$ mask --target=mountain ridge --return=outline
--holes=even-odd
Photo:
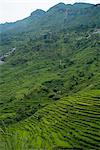
[[[9,31],[13,32],[12,34],[16,33],[17,32],[25,32],[27,31],[27,27],[30,31],[32,30],[36,31],[38,27],[38,31],[43,25],[43,29],[45,24],[45,26],[50,26],[51,23],[51,26],[58,26],[60,22],[60,24],[65,21],[65,22],[68,27],[69,28],[73,26],[80,26],[81,24],[85,25],[85,24],[89,24],[89,16],[90,17],[93,17],[91,16],[96,15],[95,18],[96,18],[97,15],[96,14],[97,13],[99,13],[99,8],[99,6],[97,5],[81,3],[76,3],[72,5],[66,5],[62,3],[56,5],[55,6],[50,8],[47,12],[45,12],[42,10],[37,10],[33,12],[32,12],[30,16],[22,20],[18,21],[15,22],[10,24],[10,23],[1,24],[0,27],[0,32],[2,33],[11,32]],[[95,25],[98,24],[97,26],[99,26],[99,19],[93,19],[95,20],[91,22],[93,23],[94,22]],[[76,20],[77,19],[81,21],[79,22],[78,20],[78,24],[73,20]],[[37,18],[37,13],[40,16],[38,17]],[[85,14],[88,14],[86,17]],[[99,14],[98,14],[98,18],[99,16]],[[60,12],[59,10],[60,7]],[[66,17],[67,14],[67,19]],[[81,5],[81,9],[80,7]],[[85,19],[84,17],[85,15]],[[55,28],[56,31],[56,27]],[[33,14],[35,15],[32,15]],[[90,19],[91,20],[92,18]],[[55,21],[52,21],[53,20]],[[87,23],[86,22],[87,20]]]
[[[100,4],[98,3],[99,4],[86,3],[78,2],[80,3],[77,2],[73,4],[66,4],[61,2],[53,6],[46,11],[45,11],[42,9],[37,9],[32,12],[31,12],[29,16],[19,20],[13,21],[15,22],[10,22],[0,23],[0,25],[8,24],[12,23],[11,24],[16,22],[19,21],[24,20],[22,19],[28,18],[31,14],[36,12],[39,11],[44,12],[48,12],[51,8],[55,8],[54,7],[63,5],[64,6],[69,6],[80,5],[84,5],[88,7],[97,5],[98,7]]]

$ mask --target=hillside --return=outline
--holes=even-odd
[[[72,5],[66,5],[62,3],[60,3],[51,8],[46,12],[45,12],[42,10],[38,10],[38,9],[29,16],[29,17],[22,20],[18,21],[14,23],[10,23],[2,24],[0,26],[0,46],[0,51],[6,52],[11,46],[15,47],[20,45],[18,44],[23,44],[23,42],[25,42],[29,41],[30,38],[35,39],[40,36],[48,33],[49,32],[55,32],[53,31],[60,32],[58,31],[62,29],[73,30],[76,28],[82,30],[85,28],[100,28],[100,6],[99,4],[95,5],[82,3],[76,3]]]
[[[42,10],[37,10],[31,13],[29,17],[14,23],[4,24],[0,24],[0,30],[2,30],[0,42],[0,65],[0,139],[0,150],[25,150],[38,149],[57,150],[66,149],[99,150],[100,144],[99,145],[100,129],[100,88],[100,29],[100,5],[87,4],[83,3],[76,3],[73,5],[66,5],[61,3],[49,9],[46,13]]]

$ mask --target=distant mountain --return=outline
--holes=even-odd
[[[37,9],[37,10],[31,13],[31,17],[39,17],[39,18],[45,14],[46,12],[40,9]]]
[[[10,23],[0,24],[0,32],[4,32],[14,30],[18,30],[16,31],[14,32],[18,32],[26,30],[27,27],[28,29],[28,25],[29,27],[31,23],[31,26],[33,22],[34,23],[38,21],[45,13],[45,11],[41,10],[40,11],[39,9],[31,13],[31,15],[29,17],[22,20],[17,21],[13,23]]]
[[[42,10],[38,9],[36,11],[32,12],[30,16],[22,20],[17,21],[13,23],[10,23],[0,24],[0,37],[1,35],[0,42],[2,46],[3,44],[3,48],[1,45],[1,51],[6,51],[6,46],[4,49],[5,41],[8,41],[8,46],[10,42],[14,47],[15,43],[19,45],[19,41],[18,43],[19,40],[20,42],[24,40],[24,37],[28,42],[28,39],[29,37],[33,39],[38,36],[45,34],[48,32],[50,32],[57,31],[65,29],[66,30],[71,30],[76,28],[80,30],[82,29],[89,28],[100,28],[100,5],[98,4],[96,5],[84,3],[76,3],[72,5],[68,4],[69,5],[65,5],[64,3],[59,3],[51,8],[46,12]],[[22,35],[24,36],[19,36]]]
[[[35,31],[37,30],[41,30],[41,28],[48,28],[46,27],[52,28],[53,26],[53,29],[60,28],[65,25],[66,27],[67,28],[78,27],[81,25],[86,25],[90,27],[95,26],[100,27],[100,6],[98,5],[89,4],[83,3],[76,3],[72,5],[65,5],[64,3],[60,3],[51,8],[46,12],[42,10],[37,10],[33,12],[32,12],[30,16],[22,20],[18,21],[14,23],[9,23],[1,24],[0,26],[0,30],[2,33],[7,31],[8,32],[14,33],[26,31],[31,31],[31,30]]]

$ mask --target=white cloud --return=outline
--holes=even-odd
[[[5,22],[13,22],[20,19],[24,18],[30,15],[31,12],[37,9],[40,9],[47,10],[52,6],[60,2],[63,2],[67,4],[71,3],[80,2],[93,3],[95,4],[100,2],[100,0],[0,0],[0,22],[4,23]]]

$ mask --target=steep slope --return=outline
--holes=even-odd
[[[65,28],[69,30],[70,29],[79,28],[84,29],[85,27],[98,28],[100,27],[100,4],[96,5],[80,3],[76,3],[72,5],[66,5],[62,3],[59,4],[51,8],[46,12],[45,12],[41,10],[37,10],[34,12],[27,18],[17,22],[13,23],[4,24],[0,25],[0,31],[2,31],[1,35],[0,44],[1,45],[3,44],[3,46],[1,46],[1,51],[4,51],[4,45],[12,45],[12,47],[17,44],[18,46],[20,42],[26,39],[27,42],[29,37],[33,38],[31,39],[36,38],[36,36],[40,36],[41,34],[45,34],[45,32],[50,31],[50,32],[54,31],[58,31]],[[6,46],[5,49],[7,49]],[[22,35],[24,36],[19,36]],[[7,43],[5,42],[8,41]]]
[[[0,65],[0,138],[0,150],[7,150],[5,149],[13,150],[48,149],[52,150],[67,149],[78,149],[89,150],[94,149],[99,150],[100,122],[99,114],[100,114],[99,102],[100,96],[100,74],[99,70],[100,66],[100,29],[99,23],[100,5],[83,4],[77,3],[73,5],[66,5],[61,3],[51,8],[46,12],[39,10],[32,13],[30,17],[10,25],[6,28],[6,32],[2,32],[0,49],[2,58],[4,63]],[[19,25],[21,29],[17,29]],[[16,32],[13,31],[16,27]],[[25,27],[23,25],[25,20]]]
[[[32,116],[22,122],[18,123],[15,125],[9,128],[9,130],[6,130],[5,133],[1,129],[1,135],[4,135],[1,139],[4,143],[5,144],[0,145],[2,149],[11,149],[9,150],[16,149],[24,150],[27,149],[48,149],[52,150],[69,149],[82,149],[89,150],[94,149],[99,150],[100,145],[99,140],[100,132],[98,132],[100,129],[100,124],[99,120],[100,118],[99,113],[100,115],[100,108],[99,110],[100,104],[99,100],[100,98],[100,91],[94,90],[90,91],[92,92],[88,91],[88,93],[85,92],[76,94],[74,97],[67,97],[53,103],[38,111]],[[7,134],[7,136],[6,136],[3,134]]]
[[[29,25],[30,27],[30,23],[32,25],[33,22],[35,26],[36,21],[37,22],[43,15],[44,17],[45,11],[38,9],[32,13],[31,14],[29,17],[22,20],[17,21],[13,23],[10,23],[0,24],[0,31],[3,32],[12,32],[14,29],[15,33],[18,32],[22,32],[26,30]]]
[[[38,26],[38,28],[43,27],[49,25],[53,26],[58,24],[59,26],[59,23],[62,24],[64,23],[62,21],[69,19],[72,21],[72,18],[76,20],[74,21],[77,22],[76,18],[74,17],[79,17],[77,18],[81,20],[79,22],[78,20],[78,25],[81,25],[82,23],[81,21],[83,20],[83,24],[85,21],[85,24],[88,20],[87,25],[89,21],[88,18],[91,17],[95,16],[94,21],[98,22],[98,26],[99,24],[99,20],[100,19],[96,20],[97,19],[95,15],[97,15],[99,17],[100,14],[99,10],[100,10],[100,6],[99,5],[95,5],[82,3],[76,3],[73,5],[65,5],[64,3],[60,3],[51,8],[46,12],[45,12],[42,10],[36,10],[35,12],[31,13],[31,15],[27,18],[20,21],[14,22],[16,23],[11,23],[1,24],[0,27],[0,31],[3,32],[9,31],[13,32],[13,30],[18,30],[15,32],[22,32],[26,30],[26,27],[30,29],[31,30],[32,28],[30,27],[33,25],[33,29],[37,29],[36,22]],[[73,24],[73,22],[70,22],[68,21],[66,22],[70,24],[71,27]],[[90,19],[93,24],[91,18]],[[98,13],[99,13],[99,14],[95,14]],[[53,17],[53,22],[52,20]],[[49,16],[49,20],[48,18]],[[29,25],[31,24],[31,26]],[[86,14],[88,15],[85,15]],[[39,26],[40,25],[42,26]]]

